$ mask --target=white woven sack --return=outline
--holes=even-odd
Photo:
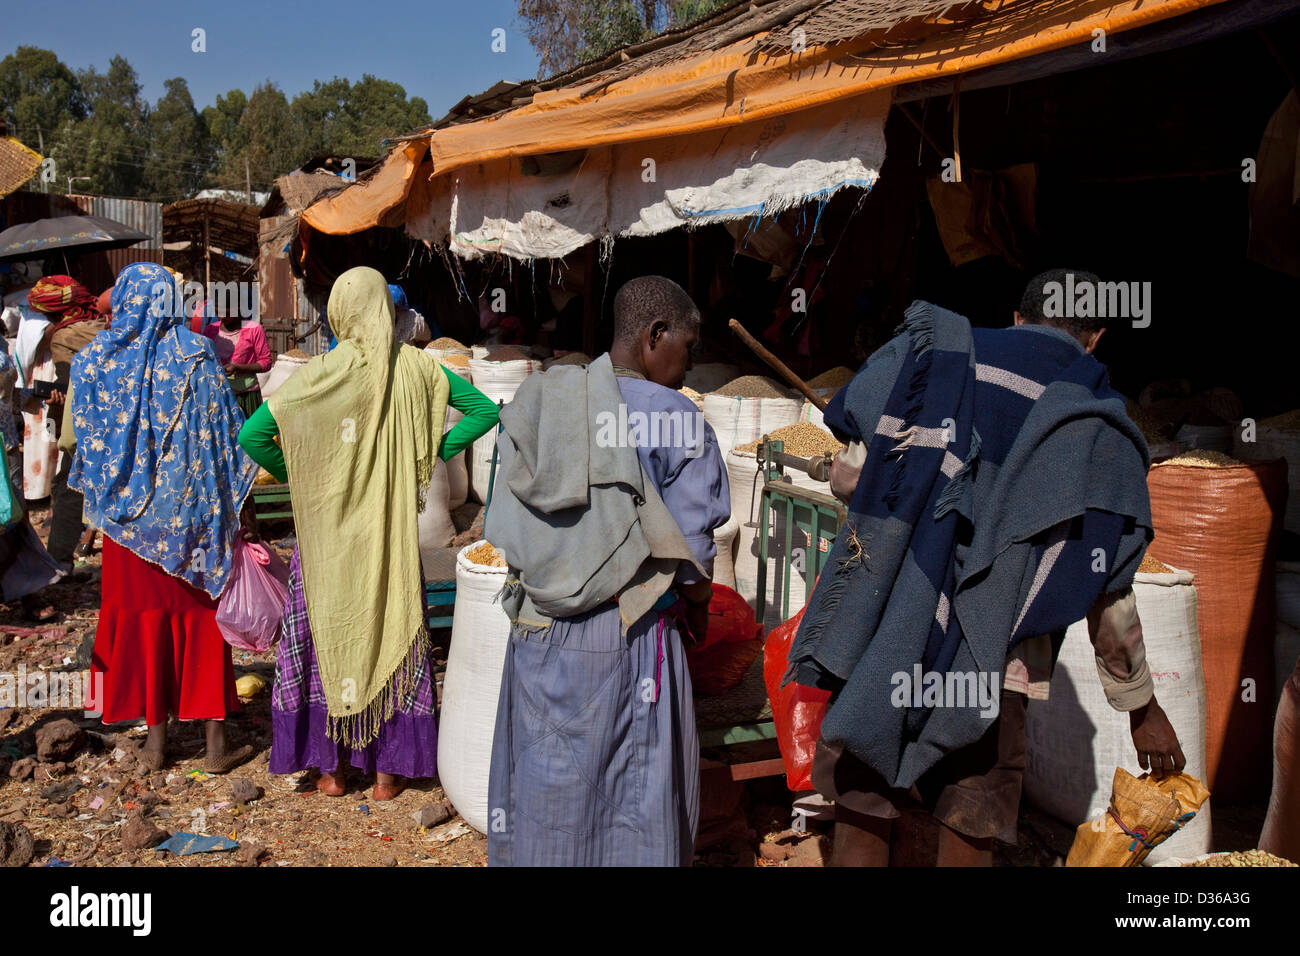
[[[281,354],[277,358],[269,372],[256,374],[263,399],[268,399],[296,372],[309,362],[311,358],[299,358]]]
[[[468,468],[465,451],[461,451],[446,463],[448,490],[448,509],[455,509],[465,504],[468,498],[469,483],[468,478]],[[444,435],[463,419],[463,413],[449,406],[445,414]]]
[[[449,547],[456,531],[449,515],[448,500],[449,489],[447,464],[437,459],[429,488],[426,493],[426,502],[423,510],[417,517],[418,536],[422,563],[425,567],[425,578],[429,577],[427,566],[432,554],[441,549]]]
[[[1106,812],[1116,766],[1140,776],[1127,715],[1110,708],[1102,689],[1085,620],[1069,627],[1053,676],[1048,701],[1029,701],[1027,720],[1028,762],[1024,777],[1024,794],[1034,805],[1072,827]],[[1148,662],[1158,702],[1169,718],[1187,760],[1185,772],[1206,781],[1204,680],[1192,573],[1176,570],[1168,574],[1137,574],[1134,584]],[[1196,856],[1211,848],[1210,803],[1208,799],[1194,819],[1182,830],[1153,851],[1146,862],[1155,863],[1171,855]]]
[[[457,593],[438,729],[438,776],[444,791],[464,820],[480,833],[486,833],[489,822],[488,787],[492,745],[502,671],[510,634],[510,621],[496,599],[506,577],[506,568],[491,568],[469,562],[466,553],[484,542],[480,541],[458,552],[456,573]]]
[[[800,412],[800,421],[811,423],[821,428],[825,428],[823,411],[810,401],[805,400]],[[818,395],[828,401],[835,394],[836,389],[821,389],[816,391]]]
[[[704,363],[695,365],[685,373],[684,386],[704,394],[714,391],[740,376],[740,370],[738,366],[724,363]]]
[[[724,455],[737,446],[751,442],[778,428],[798,423],[803,401],[793,398],[746,398],[706,393],[703,402],[703,413],[706,420],[714,429],[720,449]]]
[[[734,561],[734,551],[739,525],[737,518],[733,514],[725,524],[714,530],[713,537],[717,552],[714,563],[713,582],[734,589],[736,585]]]
[[[541,362],[533,360],[519,360],[503,362],[491,362],[476,358],[470,361],[470,375],[475,386],[495,403],[511,401],[519,386],[527,376],[541,370]],[[493,428],[475,442],[471,451],[469,473],[470,493],[476,501],[482,503],[486,501],[497,431]]]

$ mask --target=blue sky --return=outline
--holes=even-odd
[[[401,84],[409,96],[424,97],[435,120],[467,93],[477,93],[501,79],[522,80],[536,76],[537,58],[517,18],[515,0],[424,0],[317,0],[310,2],[231,0],[222,3],[145,0],[107,0],[75,2],[42,0],[38,2],[6,3],[0,39],[0,58],[27,44],[51,49],[74,70],[91,66],[103,72],[114,53],[126,57],[138,73],[145,97],[153,104],[162,95],[164,79],[184,76],[198,108],[213,104],[216,96],[238,86],[246,92],[269,78],[291,98],[318,79],[327,80],[336,75],[356,81],[366,72]],[[192,52],[192,30],[206,30],[206,53]],[[491,50],[494,28],[505,29],[505,53]]]

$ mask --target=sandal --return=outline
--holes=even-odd
[[[257,752],[253,746],[246,744],[217,758],[210,756],[206,757],[202,765],[202,770],[207,773],[217,775],[227,773],[251,759]]]

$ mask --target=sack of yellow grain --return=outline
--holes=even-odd
[[[1210,794],[1200,780],[1187,774],[1177,773],[1158,778],[1145,773],[1136,778],[1122,768],[1116,768],[1108,812],[1079,826],[1066,862],[1068,867],[1129,867],[1139,865],[1154,847],[1164,842],[1190,821]]]

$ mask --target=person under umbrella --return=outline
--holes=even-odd
[[[55,370],[54,391],[48,402],[50,409],[49,416],[55,423],[56,444],[61,435],[71,363],[76,354],[107,326],[95,296],[68,275],[56,275],[40,280],[29,293],[29,302],[32,308],[52,318],[47,330],[49,354]],[[68,487],[67,480],[72,458],[68,455],[56,456],[56,467],[50,482],[51,512],[48,548],[55,560],[70,569],[82,535],[82,496]]]

